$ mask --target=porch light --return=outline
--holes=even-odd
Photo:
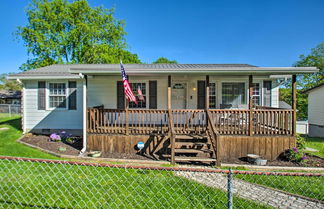
[[[196,91],[196,88],[194,86],[193,91]]]

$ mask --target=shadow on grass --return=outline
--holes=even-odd
[[[21,122],[21,118],[15,118],[13,119],[9,119],[5,121],[0,122],[0,125],[7,125],[11,126],[16,129],[19,130],[21,130],[22,129],[21,124],[22,126]]]
[[[304,134],[299,135],[303,137],[304,137],[307,143],[308,142],[323,142],[324,144],[324,138],[318,137],[310,137]]]
[[[26,209],[26,207],[31,208],[53,208],[52,206],[48,206],[40,205],[42,206],[36,205],[23,203],[19,202],[9,201],[0,200],[0,205],[1,203],[3,204],[14,205],[19,206],[17,205],[22,206],[24,206]],[[53,207],[59,209],[63,209],[64,208],[59,207]],[[64,209],[67,209],[66,208],[65,206]]]

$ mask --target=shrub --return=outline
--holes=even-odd
[[[61,141],[61,136],[60,135],[56,133],[52,133],[50,136],[50,140],[56,142],[57,141]]]
[[[307,159],[307,157],[304,151],[306,147],[306,142],[305,138],[299,135],[297,135],[296,144],[298,146],[291,148],[293,149],[288,150],[287,157],[288,160],[294,162],[298,163],[302,163],[306,161]]]
[[[293,148],[289,150],[287,158],[288,158],[288,160],[293,162],[300,163],[305,162],[307,158],[305,154],[303,149],[299,149],[298,147],[293,147]]]

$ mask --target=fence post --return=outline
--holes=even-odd
[[[230,167],[229,171],[228,176],[227,175],[228,179],[227,187],[228,199],[228,209],[232,209],[233,207],[233,186],[232,171]]]
[[[11,105],[9,103],[8,106],[9,117],[11,117]]]

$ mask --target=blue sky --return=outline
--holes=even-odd
[[[142,62],[150,63],[161,56],[176,60],[180,63],[246,63],[261,66],[291,66],[298,58],[300,54],[308,54],[311,48],[324,41],[324,0],[239,0],[235,1],[180,0],[175,1],[169,0],[88,0],[92,6],[103,5],[108,8],[115,6],[116,10],[115,16],[126,21],[125,29],[128,34],[126,38],[130,51],[138,54]],[[24,9],[30,0],[13,1],[9,0],[0,0],[0,7],[1,30],[0,37],[1,48],[0,53],[0,73],[7,72],[19,72],[18,67],[28,59],[27,51],[22,42],[16,41],[13,35],[18,25],[24,26],[27,22]]]

